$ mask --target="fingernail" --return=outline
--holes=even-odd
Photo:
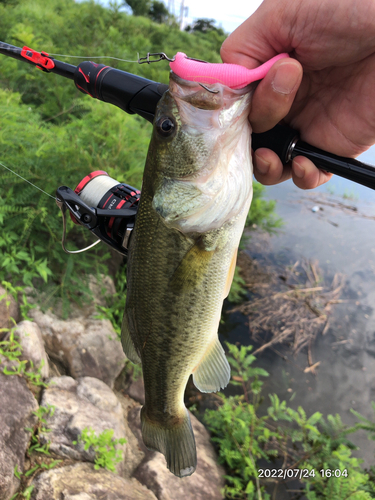
[[[267,174],[270,168],[271,164],[265,160],[255,152],[256,164],[255,166],[258,171],[263,175]]]
[[[282,64],[278,67],[272,83],[272,86],[275,92],[287,95],[291,93],[294,89],[297,83],[296,78],[295,72],[289,70],[291,69],[289,64],[285,63],[286,64]]]
[[[305,169],[299,164],[295,161],[293,163],[293,171],[296,177],[300,179],[301,179],[304,177],[305,173]]]

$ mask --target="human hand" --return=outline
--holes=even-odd
[[[240,64],[252,69],[280,52],[289,52],[291,58],[278,61],[259,84],[254,93],[250,115],[250,120],[254,132],[265,132],[281,121],[299,131],[302,140],[340,156],[356,157],[375,143],[375,2],[371,0],[301,0],[297,3],[290,0],[264,0],[258,10],[228,37],[221,49],[223,62]],[[291,166],[283,166],[276,154],[269,149],[261,148],[254,155],[254,175],[259,182],[267,185],[276,184],[292,177],[295,184],[302,189],[314,188],[326,182],[333,176],[316,168],[312,162],[301,156],[295,158]]]

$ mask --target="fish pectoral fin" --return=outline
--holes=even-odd
[[[220,390],[220,388],[225,388],[229,382],[230,378],[230,367],[225,355],[225,353],[217,337],[208,348],[204,356],[199,364],[193,372],[193,381],[198,390],[202,392],[216,392]]]
[[[172,289],[177,293],[185,292],[190,290],[199,285],[203,278],[208,265],[213,255],[213,251],[208,251],[195,244],[191,249],[187,252],[172,276],[170,283]]]
[[[125,311],[123,318],[121,330],[121,340],[124,352],[127,357],[132,363],[137,364],[141,363],[141,359],[136,351],[134,344],[131,338],[126,315]]]
[[[238,249],[236,248],[233,255],[229,269],[227,276],[225,288],[223,297],[223,301],[228,295],[232,284],[236,266]]]
[[[186,409],[183,417],[172,426],[164,426],[157,422],[153,422],[147,418],[145,407],[141,409],[141,425],[143,441],[147,448],[162,453],[166,459],[168,469],[175,475],[179,477],[184,477],[189,476],[195,471],[197,462],[195,440],[191,424],[189,415]]]

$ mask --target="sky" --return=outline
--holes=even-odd
[[[262,0],[232,0],[228,1],[210,0],[183,0],[185,7],[188,7],[188,15],[185,19],[185,25],[191,23],[194,19],[201,18],[206,18],[215,19],[218,25],[222,27],[225,31],[229,33],[233,31],[258,8]],[[175,11],[175,15],[179,15],[182,0],[163,0],[167,7],[174,4]]]
[[[182,3],[188,13],[184,16],[183,27],[192,23],[195,19],[202,18],[214,19],[216,26],[221,27],[228,33],[232,32],[256,10],[262,2],[262,0],[232,0],[228,1],[214,0],[162,0],[170,11],[175,14],[179,20]],[[111,0],[98,0],[103,6],[108,6]],[[118,4],[123,2],[121,0],[117,0]]]

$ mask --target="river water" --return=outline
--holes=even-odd
[[[345,274],[345,284],[340,298],[342,302],[333,305],[329,317],[329,325],[324,334],[319,333],[311,346],[310,357],[314,362],[320,362],[314,374],[303,372],[308,365],[307,349],[302,350],[296,357],[288,345],[278,345],[264,351],[257,356],[257,365],[266,369],[271,374],[264,382],[264,394],[275,393],[295,409],[301,405],[309,415],[319,410],[323,415],[340,413],[344,424],[353,425],[358,420],[350,411],[351,407],[369,419],[375,420],[375,416],[370,403],[375,400],[375,191],[371,190],[340,178],[336,177],[327,184],[311,191],[301,191],[290,181],[266,189],[266,199],[277,199],[276,213],[284,220],[284,227],[275,235],[270,236],[261,232],[253,231],[245,250],[248,255],[262,264],[278,269],[302,260],[315,262],[328,282],[337,273]],[[221,339],[259,347],[251,338],[251,319],[237,312],[226,315],[226,324],[221,329]],[[352,454],[364,459],[364,467],[374,464],[375,442],[369,440],[364,432],[360,431],[349,438],[361,449]],[[362,161],[375,164],[375,155],[373,150],[360,157]],[[268,406],[269,401],[267,397],[264,405]]]

